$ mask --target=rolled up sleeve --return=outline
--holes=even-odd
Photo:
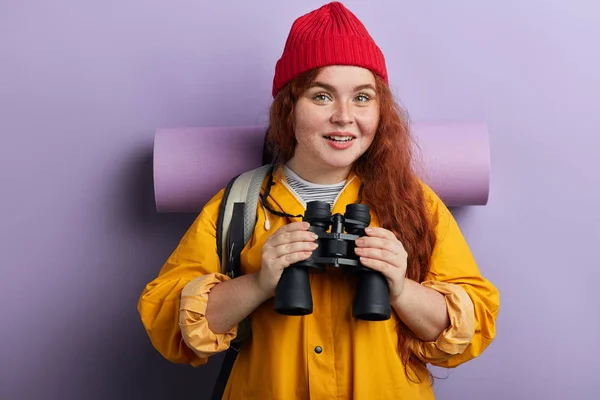
[[[222,334],[217,334],[211,331],[205,316],[210,290],[216,285],[231,278],[223,274],[219,273],[213,273],[207,275],[201,276],[189,282],[182,290],[179,311],[179,327],[181,332],[182,338],[188,347],[200,358],[207,358],[215,354],[228,349],[232,340],[236,337],[238,328],[237,325],[227,332]]]
[[[472,301],[467,293],[461,286],[444,282],[432,281],[423,281],[422,285],[432,289],[444,295],[447,307],[450,324],[438,337],[435,341],[424,342],[417,339],[411,339],[409,343],[414,354],[420,359],[425,362],[436,363],[442,362],[454,355],[461,354],[469,345],[475,332],[475,319],[474,306]]]

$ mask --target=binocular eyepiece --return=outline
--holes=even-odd
[[[347,205],[345,214],[331,214],[329,203],[319,201],[308,202],[303,220],[310,223],[310,230],[318,235],[317,241],[319,245],[308,259],[291,265],[284,270],[276,289],[274,305],[276,312],[286,315],[304,315],[311,314],[313,310],[312,294],[310,285],[309,272],[324,272],[327,266],[341,269],[357,276],[357,286],[352,309],[353,317],[363,320],[378,321],[390,319],[391,310],[387,282],[381,273],[361,265],[359,258],[355,253],[355,240],[366,235],[364,230],[370,225],[370,207],[365,204],[351,204]]]

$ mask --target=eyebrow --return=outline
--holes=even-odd
[[[321,87],[329,91],[335,92],[335,88],[332,86],[322,82],[316,81],[310,86],[311,88],[316,87]],[[366,89],[370,89],[374,91],[376,91],[376,89],[370,84],[364,84],[362,85],[357,86],[352,90],[354,91],[358,91]]]

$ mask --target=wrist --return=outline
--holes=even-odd
[[[402,288],[398,294],[391,294],[390,299],[391,304],[395,309],[401,307],[406,303],[408,296],[408,291],[410,291],[410,285],[414,282],[404,276],[402,284]]]
[[[275,289],[265,288],[261,282],[260,271],[258,271],[249,275],[253,284],[254,289],[260,299],[261,303],[269,299],[275,295]]]

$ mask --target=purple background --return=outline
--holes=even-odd
[[[0,153],[1,220],[0,337],[0,396],[3,400],[44,399],[204,399],[215,377],[219,359],[200,369],[169,364],[150,347],[135,307],[143,286],[155,276],[194,216],[189,214],[159,214],[154,210],[152,183],[152,140],[156,127],[266,124],[273,70],[293,19],[323,3],[316,1],[224,1],[220,2],[135,0],[86,2],[63,0],[53,2],[6,0],[0,4],[0,119],[2,130]],[[496,340],[483,356],[451,372],[449,379],[436,381],[439,399],[600,399],[596,368],[600,357],[597,283],[600,277],[599,161],[600,91],[600,6],[594,1],[523,0],[503,1],[458,0],[452,1],[346,1],[347,5],[362,19],[386,55],[392,84],[415,120],[485,120],[489,127],[491,147],[491,187],[489,205],[454,210],[484,274],[500,288],[502,302]]]

